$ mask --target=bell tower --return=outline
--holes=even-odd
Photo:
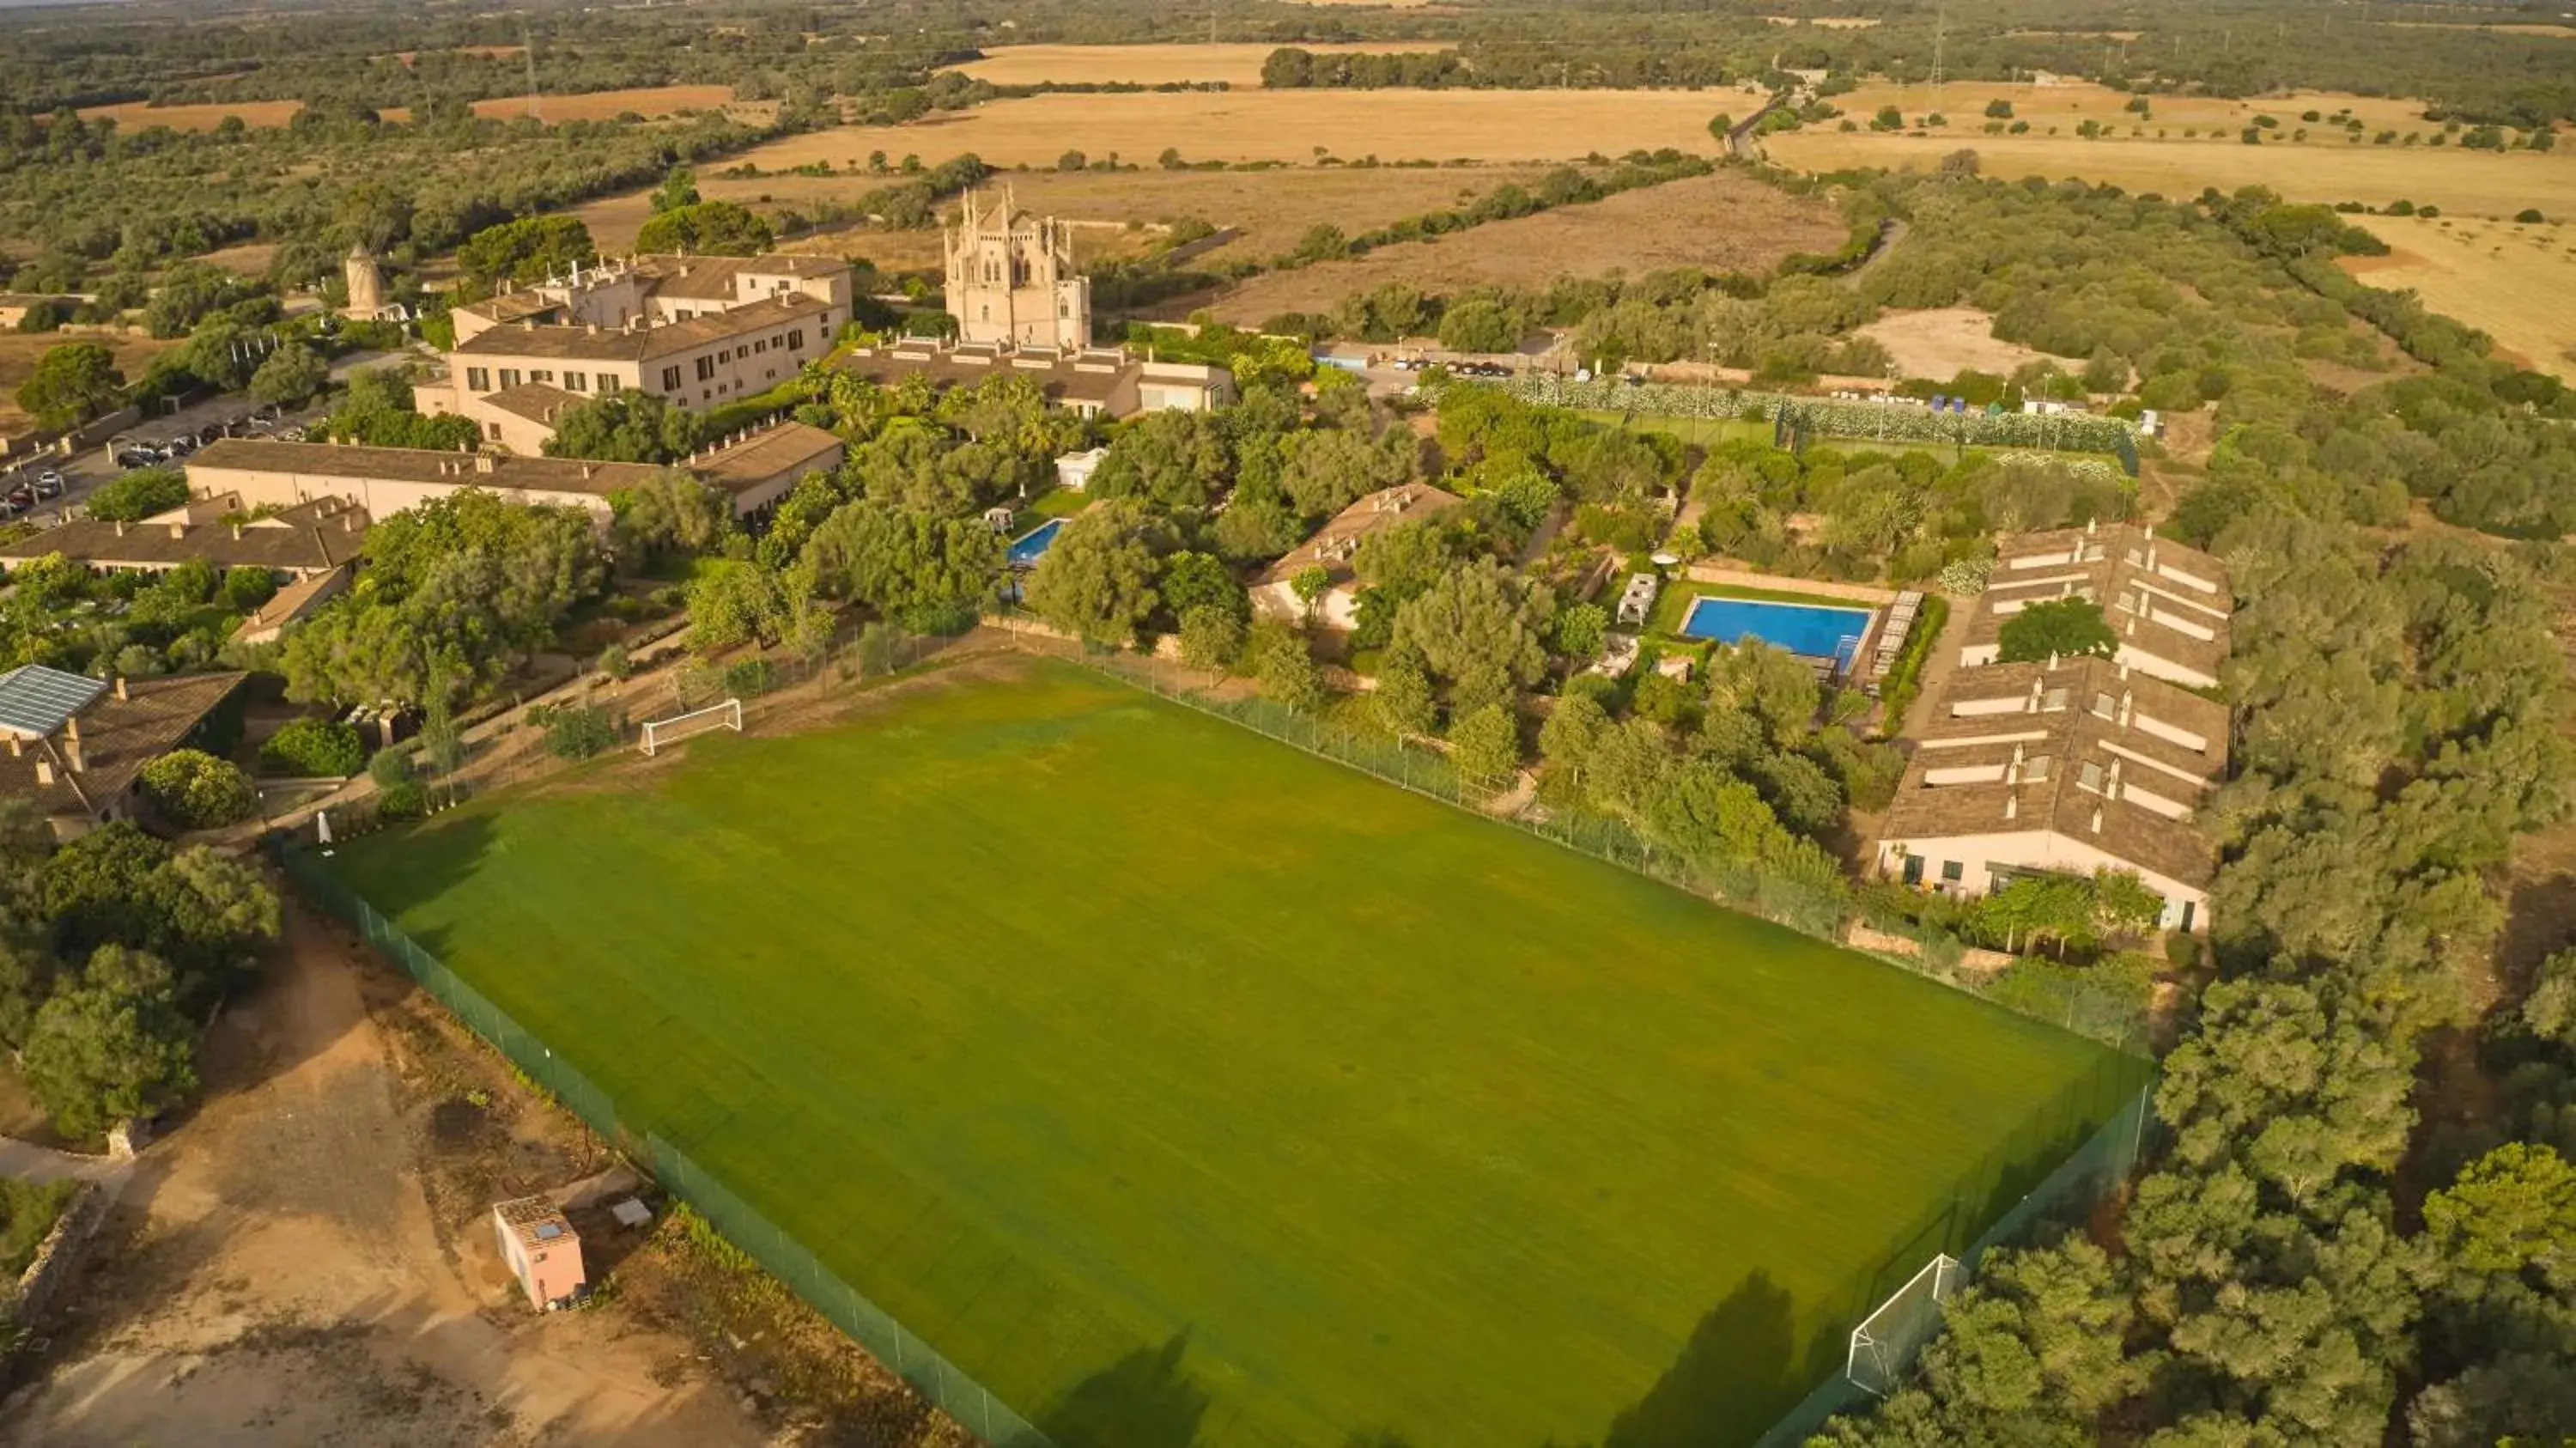
[[[943,229],[946,309],[957,322],[959,339],[966,342],[1075,351],[1091,346],[1090,288],[1074,262],[1070,226],[1053,218],[1039,219],[1017,209],[1011,188],[1003,186],[996,205],[971,190],[964,196],[959,224]]]

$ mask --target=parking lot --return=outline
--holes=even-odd
[[[0,524],[23,519],[44,528],[76,515],[83,499],[102,484],[135,467],[180,464],[202,444],[226,436],[290,436],[321,420],[327,409],[317,406],[285,411],[264,407],[236,392],[207,399],[162,416],[146,418],[106,440],[67,457],[37,457],[0,472]]]

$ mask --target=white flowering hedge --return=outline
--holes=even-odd
[[[1792,428],[1819,437],[1892,443],[1950,443],[1981,447],[2106,453],[2116,457],[2125,475],[2134,475],[2137,466],[2134,434],[2126,420],[2090,414],[1952,413],[1903,402],[1870,402],[1655,383],[1635,384],[1608,379],[1582,381],[1538,373],[1491,384],[1524,401],[1581,410],[1628,412],[1687,419],[1779,419],[1785,412]]]

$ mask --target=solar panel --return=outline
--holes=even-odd
[[[32,737],[48,737],[63,727],[64,723],[107,691],[103,681],[39,665],[28,665],[0,674],[0,728]]]
[[[551,1240],[563,1235],[563,1229],[560,1224],[553,1222],[543,1222],[536,1225],[534,1234],[541,1240]]]

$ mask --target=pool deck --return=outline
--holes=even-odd
[[[1703,563],[1693,563],[1685,571],[1685,579],[1690,582],[1803,594],[1862,604],[1881,609],[1893,603],[1898,594],[1896,590],[1867,585],[1787,577]]]
[[[1684,639],[1706,639],[1686,632],[1689,621],[1702,600],[1728,600],[1728,594],[1691,590],[1690,582],[1708,582],[1720,587],[1757,588],[1768,594],[1801,594],[1816,600],[1805,606],[1821,610],[1862,611],[1865,620],[1848,655],[1825,656],[1791,652],[1791,656],[1826,663],[1829,678],[1838,682],[1849,678],[1860,660],[1867,657],[1885,620],[1893,593],[1855,585],[1820,584],[1811,592],[1807,581],[1717,569],[1709,571],[1733,574],[1735,578],[1758,579],[1759,583],[1720,582],[1699,578],[1695,567],[1687,580],[1671,585],[1692,597],[1675,630]],[[1772,597],[1740,601],[1789,608],[1802,606]]]

